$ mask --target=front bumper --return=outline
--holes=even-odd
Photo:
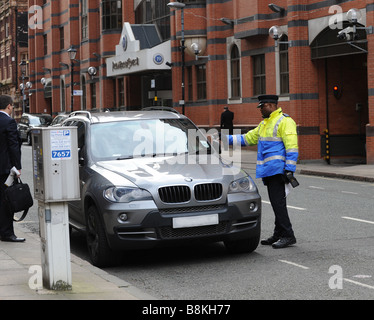
[[[159,246],[169,246],[186,242],[198,241],[213,242],[242,239],[256,237],[260,237],[261,221],[261,199],[258,194],[252,195],[248,200],[248,196],[238,195],[230,195],[228,203],[224,204],[216,204],[188,207],[179,207],[159,210],[154,208],[145,213],[143,208],[142,213],[130,212],[126,213],[130,216],[129,222],[125,223],[119,223],[117,218],[120,212],[116,211],[106,212],[104,215],[104,221],[106,226],[109,245],[114,250],[136,250],[153,248]],[[203,215],[218,215],[218,224],[181,228],[173,228],[173,218],[201,216]],[[131,216],[137,216],[137,219],[132,219],[133,223],[131,221]],[[142,217],[140,221],[139,216]]]

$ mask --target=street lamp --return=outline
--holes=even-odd
[[[22,77],[22,84],[21,82],[20,87],[22,95],[22,113],[25,113],[25,85],[24,83],[26,71],[26,66],[27,64],[25,60],[22,60],[19,65]]]
[[[75,111],[74,110],[73,104],[74,104],[74,66],[74,61],[76,57],[77,51],[72,45],[67,51],[69,54],[69,55],[71,62],[71,112]]]
[[[176,2],[171,2],[166,5],[170,8],[174,8],[181,9],[181,46],[180,46],[182,57],[182,77],[181,84],[182,94],[182,98],[179,102],[179,104],[182,108],[182,113],[184,116],[185,112],[185,82],[184,84],[185,78],[185,45],[184,24],[184,11],[185,5],[184,3]]]

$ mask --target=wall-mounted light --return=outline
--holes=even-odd
[[[283,31],[280,27],[275,25],[276,26],[272,26],[269,30],[269,34],[275,41],[275,47],[277,47],[279,43],[280,44],[287,44],[291,47],[292,46],[292,42],[290,41],[279,41],[279,40],[282,36],[283,35]]]
[[[279,6],[273,3],[269,4],[268,6],[273,12],[280,13],[282,15],[284,14],[285,10],[285,8]]]
[[[95,67],[91,66],[92,67],[89,67],[87,71],[88,73],[91,77],[92,79],[97,73],[97,69]]]
[[[227,18],[224,17],[220,18],[220,21],[227,25],[232,26],[234,25],[234,20]]]
[[[209,56],[200,56],[200,54],[202,51],[202,49],[201,49],[199,44],[195,42],[193,42],[190,46],[190,47],[192,50],[195,56],[196,61],[197,60],[199,59],[203,59],[208,58],[209,60]]]

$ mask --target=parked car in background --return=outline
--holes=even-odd
[[[20,121],[18,124],[18,129],[22,142],[26,141],[30,146],[32,142],[31,137],[31,131],[33,128],[42,127],[46,127],[50,125],[52,121],[52,117],[50,115],[46,114],[30,114],[24,113],[21,117]]]
[[[81,185],[81,200],[69,202],[69,220],[70,226],[85,233],[90,257],[94,265],[101,267],[117,263],[123,250],[135,250],[196,242],[223,242],[230,253],[249,253],[257,248],[260,237],[261,213],[261,199],[256,186],[250,175],[232,162],[226,161],[215,150],[200,130],[185,116],[173,111],[138,111],[91,113],[87,111],[74,112],[63,123],[61,130],[65,126],[76,126],[78,130],[79,170]]]
[[[51,126],[61,126],[62,123],[65,119],[69,117],[69,115],[67,114],[59,114],[55,116],[55,117],[50,125]]]

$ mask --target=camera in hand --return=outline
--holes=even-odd
[[[293,172],[289,171],[286,172],[286,177],[289,182],[293,188],[294,188],[300,185],[299,184],[299,183],[295,177],[294,178]]]

